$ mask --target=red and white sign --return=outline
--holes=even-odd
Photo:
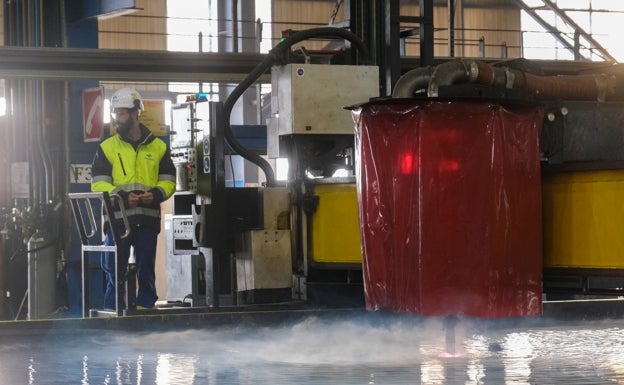
[[[84,89],[82,95],[83,117],[83,134],[84,142],[92,142],[101,140],[103,133],[103,115],[104,93],[103,87],[94,87],[96,88]]]

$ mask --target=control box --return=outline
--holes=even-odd
[[[330,65],[319,64],[286,64],[288,65],[272,67],[272,85],[271,114],[275,121],[278,135],[293,134],[354,134],[354,123],[350,112],[344,108],[360,103],[367,102],[370,98],[379,96],[379,70],[377,66]]]

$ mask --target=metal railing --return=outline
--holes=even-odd
[[[85,319],[90,313],[89,282],[89,262],[88,255],[92,252],[108,252],[114,254],[115,266],[115,307],[114,312],[118,317],[124,313],[119,301],[118,258],[118,249],[119,241],[130,234],[130,228],[124,206],[123,200],[118,194],[109,194],[105,192],[89,192],[87,193],[72,193],[68,194],[78,232],[80,236],[82,248],[81,264],[82,300],[82,314]],[[100,201],[103,206],[106,221],[110,227],[114,240],[114,245],[102,245],[102,238],[105,226],[98,226],[92,202]],[[113,201],[117,202],[123,223],[123,229],[114,226],[115,216]],[[127,296],[132,294],[126,292]]]

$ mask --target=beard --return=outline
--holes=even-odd
[[[130,116],[126,122],[120,123],[121,122],[116,122],[117,132],[121,135],[126,135],[133,126],[134,124],[134,120],[132,116]]]

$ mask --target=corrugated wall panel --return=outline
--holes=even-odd
[[[327,26],[336,3],[335,1],[308,1],[274,0],[272,8],[273,32],[274,41],[273,46],[279,43],[279,39],[283,30],[291,29],[296,30],[303,30],[318,27]],[[327,43],[319,42],[307,41],[296,45],[296,47],[304,45],[306,49],[313,50],[322,49]],[[335,20],[336,23],[343,21],[344,17],[343,7],[341,7],[338,15]]]
[[[455,45],[454,57],[479,57],[479,38],[483,36],[486,44],[485,57],[490,58],[501,58],[501,46],[504,42],[508,47],[508,58],[519,57],[521,52],[519,48],[521,40],[520,25],[520,10],[507,7],[498,9],[472,8],[462,8],[460,0],[455,13],[455,29],[454,33]],[[436,57],[449,57],[449,50],[448,39],[449,15],[447,7],[434,7],[435,44],[434,53]],[[420,45],[418,37],[407,39],[406,52],[407,56],[419,56]],[[420,16],[419,6],[401,6],[401,16]]]
[[[508,48],[508,57],[513,58],[520,57],[521,51],[520,49],[522,36],[520,32],[521,26],[519,9],[464,9],[464,26],[463,31],[464,51],[458,50],[456,56],[473,57],[479,57],[479,52],[478,41],[481,36],[485,41],[485,58],[501,58],[501,45],[506,44]]]
[[[99,48],[150,50],[166,50],[166,0],[136,0],[135,5],[143,10],[132,14],[99,21]]]
[[[99,21],[99,48],[104,49],[154,50],[167,50],[166,23],[166,17],[167,13],[166,0],[135,0],[135,6],[143,10],[131,14],[112,18]],[[167,90],[166,84],[147,84],[135,85],[127,82],[124,86],[134,86],[146,91],[158,92]],[[107,88],[117,88],[119,85],[102,83]]]
[[[462,9],[462,2],[459,0],[455,14],[455,39],[456,43],[455,57],[479,57],[479,38],[483,36],[486,44],[485,57],[490,58],[501,58],[501,45],[505,42],[508,48],[507,53],[509,58],[520,57],[521,34],[520,29],[520,13],[519,9],[506,5],[500,9],[492,8],[473,8],[468,6]],[[328,24],[336,1],[308,1],[274,0],[273,5],[273,36],[279,38],[282,30],[291,29],[300,30]],[[448,36],[449,15],[447,7],[435,7],[434,11],[435,43],[435,49],[434,53],[436,57],[445,57],[449,55]],[[420,47],[418,37],[407,39],[406,52],[407,56],[419,56]],[[401,5],[400,16],[420,16],[420,10],[419,5]],[[323,43],[305,42],[305,47],[309,49],[319,49],[323,47]],[[334,22],[340,22],[344,20],[344,7],[341,7]],[[404,27],[419,26],[415,25],[404,25]]]

